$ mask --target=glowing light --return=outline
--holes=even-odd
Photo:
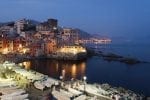
[[[85,52],[87,51],[84,49],[80,51]]]
[[[60,80],[64,79],[63,78],[63,76],[60,76]]]
[[[86,53],[86,49],[80,46],[65,46],[61,48],[56,52],[67,53],[77,54],[80,53]]]
[[[32,62],[25,62],[21,63],[25,66],[25,69],[30,69],[31,63]]]
[[[30,49],[28,48],[23,48],[19,49],[19,52],[25,54],[28,52],[29,52]]]
[[[22,44],[19,44],[19,48],[21,49],[22,48]]]
[[[8,54],[8,48],[7,48],[3,49],[2,55],[3,54]]]
[[[76,78],[76,74],[77,68],[75,67],[78,67],[74,64],[73,63],[72,69],[72,73],[71,73],[73,78]]]
[[[65,77],[65,74],[66,72],[63,68],[62,72],[62,76]]]
[[[84,75],[83,80],[86,81],[87,79],[86,75],[85,77]]]
[[[29,50],[28,48],[23,48],[23,54],[27,53]]]
[[[9,70],[13,69],[11,68],[13,67],[8,67]]]
[[[19,66],[23,66],[23,64],[21,63],[19,63]]]
[[[58,29],[56,28],[58,27],[53,27],[54,30]]]
[[[84,61],[82,64],[81,62],[80,69],[83,77],[84,74],[85,75],[86,63]]]
[[[56,64],[56,71],[58,72],[59,69],[58,62]]]

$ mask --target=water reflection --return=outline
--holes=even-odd
[[[72,65],[71,74],[72,78],[76,78],[77,67],[76,69],[77,66],[74,64]]]
[[[86,61],[63,61],[51,60],[46,59],[42,60],[34,60],[21,63],[25,66],[26,69],[32,69],[44,74],[45,74],[51,77],[58,78],[62,75],[62,70],[64,70],[65,71],[64,76],[63,74],[65,80],[70,80],[72,78],[76,79],[80,79],[84,76],[85,76],[86,65]]]

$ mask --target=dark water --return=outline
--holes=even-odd
[[[101,83],[108,83],[111,85],[119,87],[120,86],[134,91],[138,93],[141,93],[147,96],[150,96],[150,64],[148,63],[144,63],[133,65],[127,65],[123,63],[117,62],[107,62],[100,58],[95,56],[95,57],[88,58],[87,60],[78,62],[64,61],[60,61],[47,59],[39,60],[35,60],[27,62],[24,62],[24,65],[26,65],[26,68],[30,68],[42,73],[43,73],[55,78],[59,78],[62,72],[62,70],[65,70],[65,78],[66,80],[70,80],[72,78],[81,79],[84,75],[87,76],[87,81],[91,83],[96,83],[94,82]],[[123,55],[125,56],[134,57],[144,61],[150,61],[150,45],[148,44],[133,44],[128,43],[124,44],[114,44],[100,45],[94,46],[98,49],[102,50],[106,52],[111,52]]]

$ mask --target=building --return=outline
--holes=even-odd
[[[36,26],[36,31],[48,31],[49,30],[48,25],[47,23],[40,23],[40,24]]]
[[[41,40],[37,40],[39,41],[34,41],[33,43],[29,45],[30,51],[30,55],[36,57],[44,55],[44,42]]]
[[[48,21],[47,21],[50,28],[52,29],[56,29],[58,25],[58,21],[55,19],[48,19]]]
[[[0,52],[2,53],[7,46],[7,34],[1,33],[0,34]]]
[[[26,42],[25,38],[24,38],[20,36],[16,33],[6,33],[8,34],[1,33],[0,36],[0,52],[4,54],[6,54],[12,52],[17,52],[21,50],[22,50],[22,48],[26,46]]]
[[[24,19],[11,23],[11,24],[0,27],[0,52],[4,54],[12,53],[29,54],[32,56],[41,56],[45,55],[45,56],[53,54],[55,55],[59,49],[63,54],[65,49],[66,51],[66,55],[68,51],[68,53],[72,53],[83,54],[84,48],[83,48],[79,46],[75,46],[73,45],[78,43],[78,32],[76,29],[68,28],[58,28],[58,21],[55,19],[49,19],[45,22],[41,23],[40,24],[36,26],[36,31],[34,30],[27,30],[31,23],[29,23],[29,21],[25,19]],[[74,57],[74,54],[73,55]]]
[[[67,60],[78,60],[85,59],[87,55],[87,53],[86,48],[83,47],[79,45],[71,45],[73,46],[69,45],[71,46],[62,46],[61,48],[57,49],[56,53],[53,55],[52,56],[53,58]]]
[[[43,35],[53,38],[55,37],[55,34],[58,34],[50,31],[39,31],[38,33],[42,35]]]
[[[15,27],[18,34],[20,34],[25,27],[26,23],[27,24],[29,23],[25,20],[27,19],[22,19],[15,22]]]
[[[21,51],[23,48],[24,47],[26,46],[26,42],[25,38],[18,36],[20,37],[15,37],[17,38],[13,39],[13,51]]]
[[[57,43],[55,39],[49,39],[51,40],[46,40],[45,43],[45,53],[46,55],[56,52],[57,48]]]
[[[45,22],[41,23],[40,24],[36,26],[36,31],[48,31],[55,32],[56,28],[57,30],[58,21],[55,19],[49,19]]]
[[[64,28],[62,34],[61,38],[62,36],[62,42],[64,45],[68,45],[77,44],[78,42],[78,34],[76,30],[71,28]]]
[[[4,26],[0,27],[0,29],[1,33],[5,33],[12,32],[14,31],[14,27],[12,26]]]
[[[39,32],[38,32],[33,35],[34,37],[34,39],[42,39],[42,34]]]

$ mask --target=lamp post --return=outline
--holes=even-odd
[[[74,78],[71,78],[71,88],[73,88],[74,80]]]
[[[63,87],[65,75],[65,70],[63,68],[61,76],[59,77],[61,81],[61,84]]]
[[[63,76],[58,77],[60,78],[61,82],[60,81],[62,87]]]
[[[84,85],[84,92],[86,92],[86,83],[87,77],[85,76],[83,77]]]
[[[59,77],[62,82],[63,77],[64,76],[61,76]]]

